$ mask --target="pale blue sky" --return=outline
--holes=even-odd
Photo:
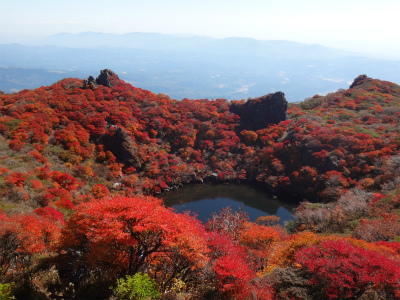
[[[338,0],[334,1],[314,0],[203,0],[199,1],[181,0],[107,0],[86,1],[78,0],[0,0],[0,43],[21,42],[25,39],[34,39],[62,32],[75,33],[90,31],[122,34],[130,32],[149,32],[202,35],[220,38],[227,37],[250,37],[262,40],[280,39],[307,43],[317,43],[328,46],[368,53],[377,56],[395,57],[400,59],[400,0]]]

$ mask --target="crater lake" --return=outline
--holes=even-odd
[[[221,208],[230,206],[233,211],[238,210],[242,207],[243,211],[247,212],[251,221],[255,221],[259,216],[275,215],[281,218],[279,224],[284,225],[285,222],[295,219],[291,212],[297,205],[293,203],[288,203],[270,196],[265,191],[255,187],[245,185],[227,184],[191,184],[178,189],[163,193],[158,197],[162,199],[167,207],[172,207],[178,212],[182,212],[189,211],[196,215],[201,221],[206,222],[209,220],[214,212],[218,213]]]

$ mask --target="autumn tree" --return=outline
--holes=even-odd
[[[160,279],[160,285],[168,288],[166,281],[183,274],[187,276],[189,271],[200,267],[204,261],[207,250],[206,242],[201,233],[202,229],[197,220],[188,215],[177,214],[162,205],[162,200],[151,197],[115,197],[110,199],[93,201],[81,204],[65,224],[62,235],[61,251],[66,251],[66,258],[68,262],[74,261],[71,272],[79,267],[88,274],[92,272],[104,280],[115,280],[116,276],[134,274],[140,271],[148,271],[156,280]],[[150,272],[149,267],[156,272]],[[159,274],[162,270],[163,274]]]
[[[218,213],[213,212],[211,219],[207,222],[206,227],[208,230],[215,231],[221,234],[226,234],[230,236],[234,239],[238,239],[240,235],[241,231],[244,227],[244,224],[249,220],[248,213],[244,212],[242,208],[237,211],[232,211],[232,207],[222,208]]]
[[[59,224],[55,223],[53,217],[41,216],[34,214],[21,214],[10,216],[0,213],[0,274],[9,276],[10,278],[22,276],[28,272],[33,263],[34,255],[39,254],[45,255],[54,250],[60,236],[60,228]]]

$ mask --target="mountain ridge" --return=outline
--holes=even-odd
[[[135,85],[154,92],[167,94],[176,99],[224,98],[229,100],[253,98],[266,92],[271,93],[280,90],[284,91],[288,102],[300,101],[312,94],[324,94],[343,88],[359,74],[369,74],[374,78],[385,78],[393,82],[400,82],[400,61],[387,61],[374,59],[339,50],[316,45],[310,45],[284,41],[260,41],[252,39],[238,38],[215,39],[206,37],[194,37],[184,38],[159,34],[155,36],[143,33],[144,38],[135,38],[133,32],[131,39],[137,39],[137,48],[122,48],[110,38],[101,38],[102,34],[98,32],[100,47],[94,48],[72,48],[73,44],[79,47],[84,45],[93,46],[85,36],[81,37],[82,43],[73,41],[76,35],[67,34],[70,40],[62,34],[59,46],[46,46],[0,45],[0,89],[8,92],[48,85],[62,78],[55,76],[53,80],[39,69],[64,71],[72,77],[87,77],[106,66],[118,73],[121,78]],[[28,68],[36,70],[35,79],[24,86],[22,78],[27,78],[26,73],[16,68]],[[111,35],[123,39],[125,35]]]
[[[39,43],[43,46],[48,45],[52,46],[86,48],[94,48],[103,46],[114,47],[125,47],[130,48],[134,47],[144,49],[154,49],[165,43],[163,46],[167,48],[170,47],[175,50],[179,50],[180,48],[187,49],[213,52],[218,51],[225,47],[241,46],[247,48],[243,52],[247,51],[250,55],[255,48],[260,48],[267,53],[271,48],[275,51],[285,51],[288,46],[298,49],[314,49],[324,50],[337,56],[346,55],[362,56],[358,53],[329,47],[317,44],[308,44],[297,42],[281,40],[259,40],[251,38],[238,37],[214,38],[203,36],[196,36],[182,37],[175,35],[169,34],[134,32],[122,34],[118,34],[95,32],[85,32],[83,33],[73,34],[65,33],[53,35],[46,38]]]

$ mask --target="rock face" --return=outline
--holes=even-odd
[[[351,89],[356,87],[368,81],[372,80],[372,78],[368,77],[366,76],[368,75],[362,74],[364,75],[359,75],[358,77],[354,79],[353,83],[351,84],[349,88]]]
[[[83,87],[84,89],[88,88],[93,89],[97,87],[98,85],[102,85],[107,87],[111,87],[115,85],[118,81],[119,79],[118,75],[113,72],[113,71],[109,69],[105,69],[100,71],[100,74],[95,80],[93,76],[89,76],[88,79],[84,79],[83,82]]]
[[[266,127],[271,124],[277,124],[282,121],[286,120],[287,114],[287,108],[288,104],[282,92],[277,92],[249,100],[244,103],[232,103],[230,107],[230,112],[239,115],[241,119],[239,130],[250,130],[255,131]]]
[[[96,78],[96,82],[98,85],[102,85],[107,87],[111,87],[115,85],[119,79],[118,75],[113,72],[112,70],[108,69],[103,69],[105,70],[101,70],[100,75]]]
[[[141,165],[136,155],[137,151],[137,148],[133,146],[132,138],[129,134],[121,128],[115,125],[110,125],[108,129],[112,128],[115,134],[109,135],[103,135],[101,142],[105,145],[105,150],[110,151],[114,154],[118,161],[122,161],[126,164],[130,166],[135,166],[135,168],[140,168]]]

